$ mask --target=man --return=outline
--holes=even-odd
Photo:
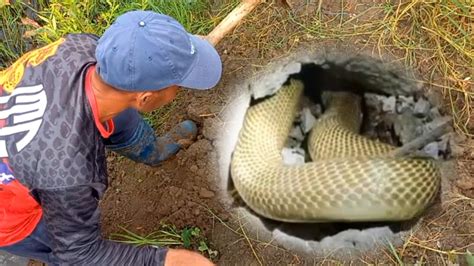
[[[155,137],[151,128],[142,120],[137,111],[148,112],[156,109],[174,99],[179,86],[197,89],[205,89],[215,86],[221,75],[221,61],[216,51],[208,42],[186,32],[182,26],[171,17],[148,11],[133,11],[120,16],[101,38],[85,34],[68,35],[54,43],[26,54],[9,68],[0,73],[0,215],[0,248],[14,254],[37,259],[49,264],[102,265],[213,265],[210,261],[197,253],[174,249],[130,246],[102,239],[100,235],[98,201],[107,188],[105,146],[138,162],[155,165],[176,153],[181,147],[182,140],[193,139],[197,131],[194,122],[185,121],[160,138]]]

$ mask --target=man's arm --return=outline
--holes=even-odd
[[[153,129],[141,116],[135,109],[127,109],[114,118],[115,130],[113,134],[108,139],[104,139],[107,148],[137,162],[143,163],[149,165],[154,166],[169,158],[178,152],[182,148],[190,144],[197,134],[197,129],[195,124],[189,120],[181,123],[176,126],[169,132],[161,137],[157,137]]]
[[[52,243],[53,254],[59,259],[58,264],[91,265],[163,265],[168,249],[158,249],[151,247],[136,247],[106,240],[101,238],[99,225],[100,213],[98,206],[98,192],[91,186],[84,185],[57,189],[44,189],[38,190],[38,195],[43,209],[44,217],[48,233]],[[103,186],[101,183],[97,186]]]
[[[182,265],[211,266],[214,264],[198,253],[185,250],[170,249],[164,248],[159,249],[151,247],[136,247],[102,239],[100,235],[99,223],[100,215],[98,204],[98,191],[92,186],[84,185],[57,189],[37,190],[42,207],[49,238],[51,239],[53,252],[58,261],[56,263],[62,265],[151,265],[177,266]],[[101,190],[102,184],[97,184],[97,189]]]

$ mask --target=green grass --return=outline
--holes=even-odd
[[[473,118],[474,85],[471,72],[474,61],[474,51],[472,39],[472,24],[474,20],[474,16],[469,6],[469,0],[446,1],[448,0],[428,2],[420,0],[416,0],[403,3],[393,4],[387,2],[382,7],[384,18],[360,25],[354,30],[345,29],[339,32],[332,32],[339,37],[348,36],[360,33],[368,38],[368,42],[375,46],[380,54],[387,53],[391,54],[396,58],[402,59],[405,65],[415,69],[423,68],[423,80],[430,89],[440,89],[448,101],[458,131],[472,137],[474,133],[469,130],[469,121]],[[344,22],[347,27],[352,23]]]
[[[101,35],[115,20],[120,15],[131,10],[151,10],[172,16],[176,19],[190,32],[197,34],[206,35],[236,5],[236,0],[218,6],[216,10],[212,10],[210,0],[198,0],[194,1],[188,0],[108,0],[39,0],[36,6],[31,6],[17,1],[13,4],[0,7],[0,19],[3,36],[0,45],[0,70],[6,67],[25,52],[37,46],[52,42],[69,33],[90,33]],[[161,127],[179,103],[179,97],[174,102],[151,113],[145,115],[145,119],[157,130]],[[26,13],[34,14],[38,27],[23,23],[22,19],[29,14]],[[28,36],[23,35],[28,31]]]
[[[21,19],[26,16],[27,12],[30,7],[22,3],[22,1],[15,1],[15,3],[1,7],[0,8],[0,70],[4,68],[24,53],[29,50],[37,44],[37,41],[30,38],[24,38],[24,33],[35,29],[30,25],[26,25],[22,23]],[[40,6],[42,1],[39,1]]]
[[[394,246],[390,241],[387,241],[388,246],[390,253],[396,261],[396,262],[399,266],[403,266],[404,264],[398,252]]]
[[[39,37],[46,42],[51,42],[68,33],[75,33],[86,32],[101,35],[105,30],[119,15],[131,10],[152,10],[161,13],[167,14],[178,20],[187,30],[196,34],[204,34],[215,25],[208,11],[210,8],[208,1],[172,0],[174,1],[162,0],[154,1],[146,0],[136,1],[128,0],[124,1],[112,0],[100,1],[102,0],[87,0],[83,1],[69,0],[51,0],[48,8],[38,12],[44,24]]]
[[[359,43],[358,47],[364,47],[385,58],[391,58],[420,73],[420,78],[425,84],[427,88],[441,91],[446,98],[447,107],[451,109],[457,131],[471,137],[474,135],[472,119],[474,114],[474,83],[472,75],[472,68],[474,64],[474,48],[472,28],[474,17],[472,10],[472,0],[450,0],[428,1],[423,0],[403,1],[387,1],[372,5],[356,12],[350,9],[351,5],[348,1],[342,1],[340,9],[328,11],[324,6],[330,1],[318,0],[319,6],[313,11],[301,16],[295,11],[285,11],[279,7],[263,5],[252,14],[245,25],[246,32],[254,32],[255,37],[242,36],[240,40],[250,49],[257,49],[261,58],[266,58],[283,45],[288,53],[301,40],[308,39],[314,42],[325,42],[338,41],[346,43]]]
[[[149,234],[143,236],[133,232],[125,228],[121,227],[123,233],[115,233],[111,235],[111,240],[118,242],[139,246],[149,245],[155,247],[178,247],[180,246],[185,248],[197,250],[211,259],[217,257],[218,253],[210,248],[207,240],[201,233],[201,229],[197,227],[186,228],[179,230],[173,225],[169,225],[163,224],[159,229]]]
[[[90,33],[101,35],[113,22],[119,15],[131,10],[151,10],[169,15],[177,19],[190,33],[206,35],[230,10],[234,6],[233,2],[219,6],[217,10],[212,10],[211,0],[198,0],[194,1],[186,0],[97,0],[38,0],[35,6],[23,3],[25,1],[17,1],[9,5],[0,6],[1,39],[0,48],[0,69],[3,69],[25,52],[39,45],[50,43],[69,33]],[[35,27],[24,23],[20,18],[33,17],[40,27]],[[29,36],[23,35],[27,32]]]

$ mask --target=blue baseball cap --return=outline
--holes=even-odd
[[[99,40],[96,50],[97,70],[101,78],[107,83],[119,89],[127,91],[156,91],[172,85],[176,85],[196,89],[207,89],[215,86],[220,79],[222,71],[222,65],[219,54],[209,42],[187,32],[181,24],[171,17],[151,11],[132,11],[119,16],[116,20],[105,32]]]

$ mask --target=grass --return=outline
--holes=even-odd
[[[237,1],[231,1],[227,4],[223,4],[216,10],[212,10],[210,1],[170,0],[159,0],[155,1],[143,0],[136,1],[132,0],[119,1],[115,0],[87,0],[83,1],[75,0],[39,0],[34,7],[28,2],[16,1],[9,5],[0,8],[3,38],[0,44],[0,70],[6,67],[25,52],[39,45],[50,43],[69,33],[90,33],[101,35],[115,20],[119,15],[131,10],[151,10],[172,16],[176,19],[190,32],[203,35],[207,34],[235,5]],[[161,127],[179,104],[181,97],[178,97],[174,102],[149,114],[145,114],[145,118],[156,130]],[[28,14],[37,20],[25,20]]]
[[[129,0],[125,1],[111,0],[104,1],[96,0],[77,1],[75,0],[51,0],[47,9],[38,12],[44,24],[40,32],[39,38],[46,42],[51,42],[68,33],[76,33],[85,32],[100,35],[111,25],[119,15],[131,10],[152,10],[161,13],[167,14],[178,20],[187,30],[196,34],[204,34],[214,26],[214,21],[208,11],[210,7],[208,1],[197,1],[179,0],[171,1],[165,0],[151,1],[145,0],[135,1]]]
[[[473,137],[474,132],[469,132],[468,124],[474,112],[473,107],[474,93],[471,73],[474,60],[474,52],[472,40],[472,24],[474,20],[474,16],[466,0],[451,1],[428,2],[418,0],[402,5],[395,6],[393,11],[387,14],[383,21],[383,26],[373,38],[377,39],[379,49],[389,50],[393,49],[401,52],[406,64],[412,67],[424,67],[425,74],[424,79],[433,88],[441,88],[446,97],[450,101],[451,110],[457,130]]]
[[[405,265],[404,264],[399,254],[394,246],[391,242],[388,242],[388,244],[389,250],[392,256],[396,259],[396,263],[401,266]]]
[[[27,9],[21,1],[15,1],[14,3],[1,7],[0,8],[0,70],[4,68],[24,53],[34,47],[37,43],[37,41],[30,38],[25,38],[24,35],[34,29],[34,26],[25,21],[22,22],[22,18],[26,17]]]
[[[397,247],[389,241],[364,253],[357,257],[349,260],[348,258],[343,259],[335,254],[338,250],[334,250],[328,254],[320,255],[313,254],[302,261],[295,255],[273,243],[275,239],[260,238],[258,234],[252,236],[248,234],[248,229],[256,226],[249,223],[247,217],[248,213],[239,211],[231,216],[231,220],[225,221],[206,206],[200,206],[208,212],[215,221],[226,229],[230,235],[234,236],[235,241],[229,242],[229,246],[235,245],[239,242],[245,243],[248,251],[252,254],[255,260],[252,264],[263,265],[275,264],[275,260],[265,261],[265,254],[275,256],[292,255],[296,263],[291,265],[309,264],[314,265],[411,265],[415,264],[420,265],[462,265],[466,264],[471,266],[474,261],[474,257],[469,250],[474,243],[452,249],[443,248],[439,245],[445,245],[443,241],[445,238],[452,237],[453,229],[448,220],[457,215],[462,223],[470,223],[472,218],[470,206],[474,205],[474,200],[459,194],[453,193],[446,202],[445,215],[438,216],[422,223],[420,227],[410,232],[402,246]],[[458,234],[458,236],[473,237],[474,233]],[[276,252],[263,251],[271,247]],[[289,264],[286,260],[280,264]]]
[[[211,249],[206,238],[202,236],[200,228],[194,227],[186,228],[179,230],[173,225],[162,224],[161,228],[147,235],[143,236],[133,232],[121,226],[123,233],[115,233],[111,235],[111,239],[118,242],[139,246],[147,245],[158,248],[161,247],[175,247],[180,246],[197,250],[208,257],[212,259],[217,257],[218,253],[217,251]]]
[[[300,43],[310,40],[322,43],[338,42],[357,43],[361,48],[373,49],[373,53],[386,59],[388,54],[395,61],[417,71],[426,88],[440,91],[445,97],[457,131],[470,137],[474,136],[473,114],[474,110],[474,83],[472,77],[472,69],[474,65],[473,32],[474,14],[469,0],[450,0],[428,1],[424,0],[402,1],[387,1],[364,7],[355,13],[355,6],[361,5],[352,1],[341,1],[340,10],[335,11],[326,6],[331,6],[330,1],[318,0],[312,10],[306,7],[306,15],[300,10],[285,10],[272,4],[260,6],[249,18],[244,30],[236,33],[233,38],[243,42],[242,46],[248,48],[257,48],[259,59],[283,57]],[[281,53],[282,48],[285,52]]]
[[[4,68],[26,51],[38,45],[52,42],[69,33],[90,33],[101,35],[113,22],[119,15],[131,10],[151,10],[172,16],[176,19],[190,32],[203,35],[207,34],[235,5],[235,1],[231,1],[218,7],[218,10],[212,10],[211,2],[206,0],[201,1],[179,0],[159,0],[155,1],[145,0],[126,0],[122,1],[116,0],[86,0],[82,1],[76,0],[37,0],[33,6],[30,1],[15,1],[7,5],[0,6],[1,37],[0,52],[0,69]],[[32,25],[24,20],[27,16],[39,25]]]

